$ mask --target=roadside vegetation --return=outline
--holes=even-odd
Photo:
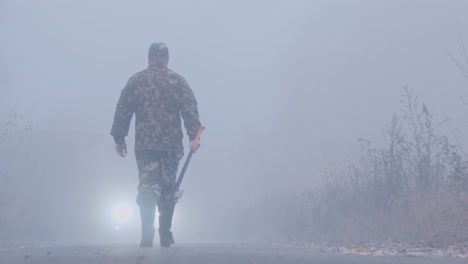
[[[362,138],[358,140],[360,147],[360,160],[346,166],[331,166],[323,186],[307,189],[298,197],[290,197],[279,215],[274,216],[276,227],[286,238],[312,241],[349,242],[373,242],[392,241],[396,242],[413,241],[421,241],[434,244],[444,244],[468,241],[468,162],[462,151],[460,146],[451,143],[447,136],[438,134],[433,115],[425,104],[419,102],[418,98],[410,88],[405,87],[402,96],[400,112],[394,115],[390,123],[383,133],[387,145],[381,148],[375,146],[369,141]]]

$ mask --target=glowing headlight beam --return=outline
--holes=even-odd
[[[117,222],[122,224],[127,222],[132,218],[133,212],[132,208],[129,204],[123,203],[115,205],[112,209],[112,218]]]

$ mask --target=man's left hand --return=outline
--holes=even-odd
[[[126,157],[127,151],[127,146],[124,142],[124,144],[116,144],[116,150],[117,154],[121,156],[122,157]]]

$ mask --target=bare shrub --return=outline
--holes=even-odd
[[[460,33],[459,34],[459,38],[460,42],[464,57],[463,56],[463,60],[458,60],[455,58],[450,54],[448,54],[448,55],[457,66],[463,75],[467,78],[468,78],[468,53],[467,53],[463,39]]]

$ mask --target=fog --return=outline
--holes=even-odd
[[[19,140],[22,145],[12,161],[7,158],[18,143],[14,139],[4,142],[1,166],[11,166],[12,177],[0,183],[1,190],[16,193],[8,212],[11,225],[0,227],[4,240],[41,241],[56,243],[72,243],[133,242],[138,240],[138,218],[129,231],[115,232],[109,211],[116,202],[134,202],[136,195],[137,171],[133,150],[134,125],[127,139],[130,154],[124,160],[116,154],[110,132],[115,108],[120,92],[131,75],[147,67],[147,49],[152,42],[167,42],[171,56],[169,67],[186,78],[198,99],[201,122],[206,126],[199,152],[193,157],[182,187],[186,192],[176,209],[174,228],[175,238],[182,242],[207,242],[269,238],[277,236],[271,223],[248,219],[244,208],[260,206],[267,195],[298,193],[320,183],[330,162],[345,163],[356,158],[359,149],[356,139],[362,137],[383,145],[381,133],[400,106],[400,96],[404,84],[412,87],[440,121],[447,117],[453,120],[444,128],[450,135],[455,128],[466,132],[468,122],[467,109],[459,98],[468,95],[468,82],[447,54],[464,59],[460,37],[468,42],[468,2],[462,0],[442,1],[363,1],[134,1],[4,1],[0,5],[0,116],[3,125],[11,116],[11,111],[22,115],[19,125],[30,128]],[[460,135],[462,145],[467,146],[467,141]]]

